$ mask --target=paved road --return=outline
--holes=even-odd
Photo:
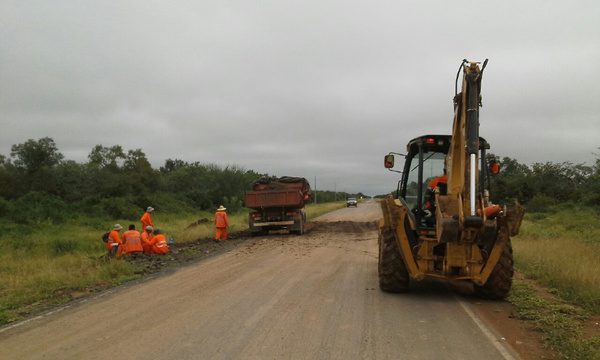
[[[378,204],[362,203],[356,208],[345,208],[311,221],[306,235],[273,235],[249,239],[232,251],[151,280],[125,286],[41,317],[0,330],[0,359],[324,359],[517,359],[514,353],[505,347],[457,294],[436,283],[418,284],[410,294],[397,295],[383,293],[378,289],[377,266],[377,233],[374,221],[380,214]]]

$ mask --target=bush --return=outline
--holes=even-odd
[[[182,194],[178,194],[159,192],[147,198],[142,202],[138,202],[138,205],[144,204],[140,208],[143,214],[147,206],[152,206],[160,213],[166,213],[177,214],[188,213],[198,211],[191,200]]]
[[[242,200],[238,199],[235,195],[230,197],[224,196],[222,199],[222,205],[226,207],[228,212],[231,214],[239,212],[242,209],[243,205]]]
[[[11,203],[0,196],[0,218],[4,218],[8,216],[12,211],[11,210]]]
[[[536,194],[526,205],[528,212],[546,212],[550,211],[553,206],[556,205],[556,200],[546,196],[540,194]]]
[[[135,205],[131,198],[106,198],[99,201],[103,213],[115,219],[119,219],[138,220],[144,212],[140,212],[139,207]]]
[[[31,191],[24,196],[13,202],[13,211],[10,217],[13,221],[22,224],[28,224],[40,222],[50,221],[54,223],[61,223],[71,216],[67,212],[68,208],[67,204],[57,197],[43,192]]]

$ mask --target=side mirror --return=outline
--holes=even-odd
[[[393,168],[394,166],[394,155],[390,154],[384,156],[384,167],[388,169]]]

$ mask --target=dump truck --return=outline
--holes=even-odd
[[[497,163],[487,162],[486,151],[490,149],[489,143],[479,135],[479,109],[481,105],[481,79],[488,60],[480,67],[480,63],[463,60],[456,77],[454,101],[454,118],[451,135],[423,135],[408,141],[405,154],[391,152],[384,156],[384,167],[402,174],[394,197],[390,196],[381,202],[383,216],[379,228],[379,259],[378,268],[380,289],[387,292],[404,292],[410,290],[410,281],[420,281],[426,278],[470,281],[473,285],[475,294],[482,298],[499,299],[507,297],[511,288],[514,270],[511,237],[517,235],[526,209],[515,202],[512,208],[493,203],[490,193],[490,178],[499,171]],[[403,170],[394,170],[395,155],[404,158]],[[463,75],[461,91],[457,92],[461,71]]]
[[[310,197],[310,186],[308,182],[305,178],[298,177],[282,176],[284,177],[261,177],[252,184],[252,191],[245,191],[245,206],[253,210],[249,215],[249,225],[250,231],[253,236],[260,235],[266,235],[271,230],[286,230],[290,233],[301,235],[305,232],[306,215],[304,208]]]

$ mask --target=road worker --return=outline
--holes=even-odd
[[[151,252],[152,246],[151,248],[150,241],[152,240],[153,236],[153,230],[154,230],[152,226],[146,226],[145,230],[141,235],[141,242],[144,254],[150,254]]]
[[[433,179],[429,184],[429,188],[425,194],[425,202],[424,209],[425,213],[424,220],[427,226],[435,226],[436,222],[435,214],[436,210],[435,205],[435,189],[438,188],[440,195],[447,195],[447,187],[448,179],[446,170],[444,167],[444,174]]]
[[[106,244],[107,249],[109,253],[109,255],[117,255],[118,251],[118,248],[122,242],[120,238],[120,231],[123,227],[119,224],[115,224],[112,231],[110,232],[108,240]]]
[[[141,219],[142,227],[142,229],[146,229],[147,226],[155,227],[152,221],[152,217],[151,214],[154,210],[155,209],[150,206],[148,206],[145,213],[144,214]]]
[[[123,249],[122,253],[130,256],[134,256],[134,257],[143,252],[143,249],[141,241],[141,236],[139,232],[135,229],[135,225],[131,224],[128,231],[124,232],[122,237]]]
[[[445,169],[444,170],[444,174],[441,176],[439,176],[432,180],[429,184],[431,190],[435,190],[436,187],[440,187],[440,192],[443,196],[447,191],[447,184],[448,180],[447,175]]]
[[[150,241],[149,245],[151,246],[151,254],[165,254],[168,252],[168,248],[167,241],[165,237],[159,229],[154,229],[153,234],[154,235]]]
[[[215,216],[215,220],[216,232],[215,241],[221,241],[225,242],[227,239],[227,228],[229,225],[226,209],[222,204],[217,210]]]

